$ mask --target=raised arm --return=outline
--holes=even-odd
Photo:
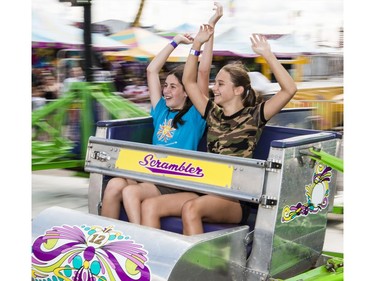
[[[214,33],[204,45],[202,55],[199,63],[198,72],[198,77],[197,79],[199,87],[204,95],[208,96],[209,92],[209,77],[211,69],[212,59],[213,55]],[[223,7],[219,2],[214,2],[215,7],[212,9],[216,11],[211,17],[207,23],[214,28],[216,24],[223,15]]]
[[[281,88],[279,92],[275,94],[272,98],[266,101],[264,109],[264,117],[268,120],[276,114],[292,99],[295,94],[297,90],[296,84],[293,79],[272,52],[269,44],[264,36],[258,34],[254,34],[250,37],[252,44],[252,48],[254,52],[260,55],[265,59],[274,75]]]
[[[207,42],[212,35],[214,31],[212,26],[206,24],[201,26],[198,33],[194,39],[191,50],[184,68],[183,79],[183,83],[186,91],[190,99],[199,112],[203,117],[208,100],[208,96],[204,94],[198,85],[197,80],[198,58],[201,47],[205,42]]]
[[[154,58],[150,63],[147,68],[147,79],[148,87],[150,95],[150,99],[152,107],[155,107],[162,95],[162,89],[159,74],[161,69],[167,60],[169,56],[177,46],[179,43],[186,44],[190,44],[193,42],[193,38],[189,34],[181,35],[179,34],[174,37],[172,41],[165,46]]]

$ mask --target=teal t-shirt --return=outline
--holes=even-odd
[[[179,124],[177,129],[172,127],[172,120],[178,112],[171,111],[166,105],[165,99],[161,97],[155,108],[151,108],[151,115],[153,118],[154,131],[153,138],[153,144],[169,147],[193,150],[197,150],[199,142],[203,135],[206,127],[206,122],[194,106],[191,106],[189,110],[184,114],[182,118],[185,122],[183,125]]]

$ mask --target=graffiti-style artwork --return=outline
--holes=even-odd
[[[290,205],[284,206],[281,219],[282,222],[285,223],[289,222],[300,216],[307,216],[310,214],[318,213],[320,211],[328,207],[329,199],[329,183],[331,182],[332,172],[332,168],[328,166],[321,164],[317,164],[314,169],[314,171],[311,184],[305,186],[305,193],[307,201],[306,203],[299,202],[295,205],[289,206]]]
[[[35,240],[32,246],[32,277],[34,281],[61,280],[68,281],[113,281],[117,280],[132,281],[136,280],[141,281],[146,281],[150,280],[150,270],[147,265],[148,257],[147,259],[148,252],[140,245],[131,240],[129,236],[123,235],[121,232],[113,230],[112,226],[104,228],[97,226],[74,226],[64,225],[53,227]]]

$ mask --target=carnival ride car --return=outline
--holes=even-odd
[[[150,145],[153,131],[152,118],[148,116],[98,122],[95,136],[89,137],[84,167],[90,173],[89,190],[89,215],[58,207],[47,209],[34,218],[32,224],[32,280],[100,280],[262,280],[343,280],[343,253],[331,253],[323,252],[328,213],[333,207],[336,185],[337,174],[343,171],[342,161],[338,157],[342,135],[337,132],[266,125],[252,159],[218,155],[205,152],[204,138],[198,152]],[[129,223],[123,209],[119,221],[100,216],[102,194],[110,177],[116,176],[130,178],[141,181],[148,181],[187,191],[195,191],[248,201],[254,207],[247,225],[219,224],[204,223],[205,234],[189,236],[183,235],[181,218],[169,217],[162,219],[161,230]]]

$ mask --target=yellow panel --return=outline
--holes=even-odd
[[[120,149],[119,156],[115,164],[115,168],[130,171],[176,179],[213,185],[226,188],[230,188],[233,174],[233,166],[209,161],[205,161],[176,156],[166,155],[159,156],[154,153],[143,151],[127,149]]]

